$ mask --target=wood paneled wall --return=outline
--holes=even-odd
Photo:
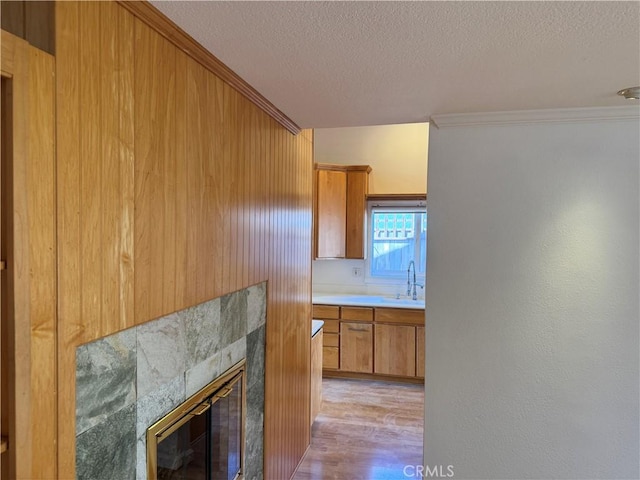
[[[309,443],[309,396],[312,168],[312,134],[308,130],[294,137],[256,106],[119,5],[109,2],[58,2],[56,14],[57,108],[58,275],[59,283],[58,369],[59,373],[58,478],[73,478],[75,461],[75,348],[81,344],[264,280],[268,280],[265,437],[265,479],[289,479]]]

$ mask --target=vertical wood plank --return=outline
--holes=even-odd
[[[232,278],[232,272],[235,268],[235,252],[233,248],[235,229],[235,223],[233,218],[234,210],[234,189],[233,180],[234,176],[233,165],[235,154],[235,138],[232,136],[235,131],[235,117],[234,113],[235,107],[233,103],[233,90],[225,83],[223,87],[224,105],[224,137],[223,152],[224,156],[225,186],[224,192],[225,204],[225,250],[226,254],[223,260],[223,290],[227,292],[232,291],[235,282]]]
[[[193,252],[195,267],[192,273],[195,278],[194,304],[202,302],[206,296],[206,284],[207,266],[204,261],[204,255],[206,251],[206,240],[208,228],[205,217],[205,183],[204,172],[206,168],[208,145],[204,140],[207,134],[207,121],[208,115],[206,106],[207,98],[207,83],[206,74],[203,68],[195,62],[191,61],[189,68],[191,77],[190,120],[188,129],[191,135],[190,142],[192,146],[188,160],[191,172],[189,187],[192,191],[192,219],[197,222],[194,226],[195,243]]]
[[[101,59],[99,63],[100,83],[99,93],[100,117],[101,156],[102,160],[98,173],[99,189],[101,197],[99,214],[102,218],[102,234],[98,240],[101,244],[101,253],[94,261],[102,262],[100,276],[103,280],[102,292],[102,316],[99,337],[118,330],[120,326],[120,297],[119,293],[120,267],[120,236],[122,231],[120,227],[121,203],[121,176],[119,152],[120,122],[118,110],[110,106],[119,104],[118,66],[119,62],[118,39],[119,35],[117,9],[114,5],[108,2],[97,3],[100,14],[100,43]]]
[[[242,211],[242,227],[241,238],[243,254],[242,255],[242,280],[238,288],[249,286],[249,272],[251,265],[251,253],[249,248],[251,236],[250,225],[252,215],[250,197],[250,163],[252,152],[252,112],[255,107],[244,99],[241,100],[244,105],[244,114],[241,128],[244,133],[243,146],[244,144],[244,153],[241,159],[241,170],[239,175],[241,180],[242,190],[241,213]]]
[[[190,222],[189,223],[188,178],[187,130],[188,92],[187,78],[188,58],[183,52],[176,52],[176,95],[175,99],[176,119],[175,123],[176,167],[176,240],[175,249],[176,255],[175,306],[178,310],[183,309],[190,305],[189,298],[187,293],[189,286],[188,245]]]
[[[176,252],[176,177],[175,112],[176,50],[168,41],[162,39],[160,43],[161,72],[156,79],[164,85],[162,98],[158,104],[160,129],[160,136],[155,139],[161,146],[161,152],[159,152],[158,179],[161,183],[160,200],[163,207],[163,223],[164,231],[162,231],[163,242],[159,255],[153,255],[154,265],[162,265],[162,277],[151,277],[158,282],[154,287],[162,292],[162,305],[151,313],[154,318],[175,310]]]
[[[212,145],[209,169],[211,177],[211,187],[210,194],[211,210],[210,227],[213,233],[212,238],[210,261],[207,266],[212,283],[212,288],[208,293],[211,298],[223,295],[222,282],[223,269],[221,260],[226,254],[224,247],[224,193],[225,174],[223,158],[224,154],[224,86],[222,81],[218,78],[209,75],[208,80],[211,125],[210,134]]]
[[[151,219],[152,185],[151,174],[153,162],[151,123],[142,115],[134,115],[134,134],[135,138],[134,155],[135,159],[134,168],[135,195],[134,200],[135,209],[134,224],[134,301],[135,305],[134,312],[136,323],[140,323],[150,318],[151,290]],[[136,49],[134,56],[134,98],[136,111],[145,112],[151,112],[153,101],[151,89],[146,83],[147,77],[151,68],[150,64],[154,61],[156,55],[153,50],[151,30],[136,18],[134,28]]]
[[[57,388],[56,335],[57,326],[56,303],[56,267],[55,263],[56,233],[55,218],[55,90],[54,75],[55,67],[53,57],[30,46],[29,73],[29,130],[30,148],[27,169],[29,231],[31,343],[31,401],[30,450],[34,452],[31,471],[32,478],[56,478],[57,409],[55,393]]]
[[[118,159],[120,175],[120,209],[118,213],[119,245],[117,274],[119,279],[118,291],[120,312],[117,330],[131,327],[135,324],[134,309],[134,211],[135,186],[134,177],[135,173],[134,90],[134,30],[135,26],[133,16],[117,5],[111,4],[111,8],[116,11],[118,29],[116,50],[118,54],[117,72],[118,112],[119,131],[118,146]]]
[[[233,264],[231,290],[233,291],[237,290],[242,281],[242,250],[243,248],[241,232],[242,212],[241,208],[242,198],[242,179],[240,174],[242,157],[244,150],[244,132],[242,131],[243,107],[239,97],[235,91],[232,91],[232,120],[234,127],[231,170],[232,176],[232,213],[231,217],[232,221],[232,251],[231,256]]]
[[[175,300],[175,151],[173,140],[175,132],[174,118],[175,100],[175,49],[164,39],[141,22],[136,20],[136,37],[135,92],[136,109],[146,113],[135,116],[135,150],[136,164],[135,181],[136,185],[135,250],[136,263],[134,272],[135,280],[136,315],[137,321],[160,317],[165,311],[172,311]]]
[[[75,478],[75,470],[75,437],[75,346],[84,339],[84,328],[81,315],[82,293],[81,281],[80,228],[80,99],[79,95],[80,75],[80,29],[79,4],[75,2],[61,2],[56,5],[56,35],[58,40],[56,77],[57,193],[57,216],[58,310],[58,465],[58,478]]]
[[[185,273],[186,293],[187,304],[192,305],[197,303],[199,294],[199,281],[198,277],[199,261],[198,255],[201,224],[200,188],[201,178],[200,172],[201,156],[200,149],[197,139],[202,130],[199,105],[201,101],[200,95],[201,89],[201,83],[199,73],[199,67],[192,59],[187,59],[185,73],[186,125],[186,152],[185,161],[187,189],[187,269]]]
[[[201,212],[202,240],[200,249],[198,253],[199,259],[199,284],[199,301],[204,301],[212,297],[214,276],[212,271],[214,250],[213,246],[214,238],[214,231],[217,227],[214,222],[214,194],[213,189],[215,188],[214,173],[215,169],[213,165],[216,147],[213,126],[213,121],[215,117],[214,105],[215,91],[215,79],[208,75],[204,68],[201,68],[201,96],[202,100],[200,105],[203,130],[203,135],[197,141],[202,145],[202,162],[200,175],[202,180],[201,193],[202,208]]]
[[[81,306],[81,318],[90,338],[98,338],[102,331],[103,284],[102,267],[103,225],[101,185],[101,164],[103,159],[102,142],[102,106],[101,102],[102,80],[100,73],[101,58],[94,53],[100,51],[101,9],[98,2],[87,2],[80,10],[80,22],[82,26],[80,38],[80,75],[83,81],[79,83],[81,128],[80,133],[80,190],[81,212],[80,232],[81,256],[81,286],[83,294]]]

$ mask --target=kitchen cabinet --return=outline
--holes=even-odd
[[[374,373],[381,374],[412,377],[416,375],[416,327],[403,325],[399,325],[375,324],[375,364]]]
[[[323,332],[323,370],[337,370],[339,367],[339,330],[340,306],[313,305],[313,319],[320,319],[324,321]]]
[[[371,168],[367,165],[341,165],[315,164],[314,169],[314,258],[340,258],[363,259],[365,255],[365,232],[366,198],[368,191],[368,178]]]
[[[324,320],[323,361],[323,374],[327,376],[381,378],[391,378],[404,381],[420,381],[424,376],[424,333],[425,311],[421,309],[327,305],[313,305],[313,318]]]
[[[344,371],[358,373],[373,373],[373,327],[371,324],[358,322],[341,322],[340,329],[340,369]]]
[[[420,378],[425,378],[425,327],[416,327],[416,376]]]
[[[323,350],[323,332],[322,328],[311,338],[311,388],[310,411],[310,422],[312,425],[321,408],[322,400],[322,388]]]
[[[366,170],[362,170],[353,168],[347,171],[347,192],[346,215],[346,235],[345,246],[347,259],[364,259],[366,247],[366,197],[368,193],[368,177],[371,170],[367,165]]]
[[[347,176],[345,171],[324,170],[318,169],[316,173],[316,210],[315,214],[316,248],[316,258],[344,258],[346,253],[346,214],[347,192]]]

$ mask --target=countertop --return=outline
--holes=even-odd
[[[314,294],[312,297],[312,304],[329,305],[341,305],[354,306],[377,307],[415,309],[425,309],[425,304],[424,299],[412,300],[410,297],[402,296],[398,299],[392,296],[353,294]]]
[[[323,327],[324,321],[320,320],[313,319],[312,322],[312,330],[311,335],[312,337],[315,336],[318,331]]]

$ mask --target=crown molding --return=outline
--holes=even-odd
[[[466,126],[499,125],[558,123],[564,123],[589,122],[607,120],[636,120],[640,118],[640,106],[630,105],[631,106],[597,107],[550,109],[479,113],[434,115],[430,117],[431,123],[438,128]]]
[[[243,79],[172,21],[146,0],[142,1],[137,0],[129,1],[122,0],[117,2],[127,10],[192,58],[244,96],[294,135],[301,133],[301,128],[293,121]]]
[[[372,171],[371,167],[368,165],[352,165],[332,164],[318,163],[314,163],[313,167],[315,171],[316,170],[326,170],[346,172],[353,171],[362,171],[368,173]]]

